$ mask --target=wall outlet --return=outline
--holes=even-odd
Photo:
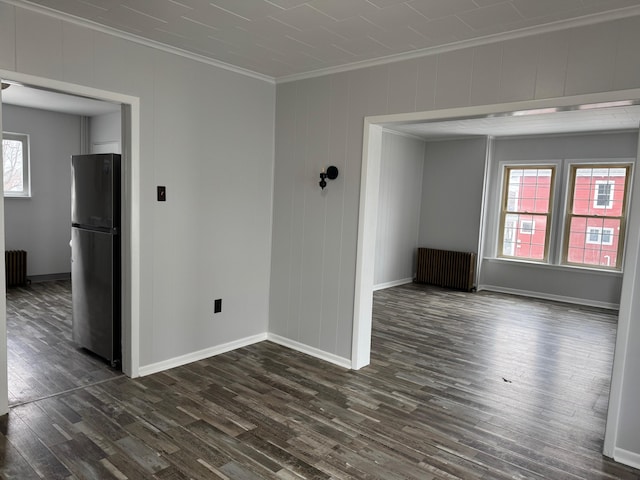
[[[214,313],[220,313],[222,310],[222,299],[216,299],[214,302]]]

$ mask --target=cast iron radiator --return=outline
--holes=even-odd
[[[476,254],[472,252],[460,252],[426,248],[418,248],[417,263],[417,271],[416,282],[421,283],[468,291],[472,290],[474,286],[474,282],[476,262]]]
[[[23,250],[9,250],[11,251],[5,251],[6,287],[23,285],[27,284],[27,252]]]

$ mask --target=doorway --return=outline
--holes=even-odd
[[[139,137],[140,133],[139,109],[139,98],[130,96],[12,72],[0,71],[0,76],[3,81],[90,99],[114,103],[122,105],[122,153],[124,161],[123,175],[122,228],[122,347],[123,354],[122,370],[128,376],[137,378],[139,366],[139,294],[140,290],[139,235],[139,179],[137,173],[139,169]],[[7,342],[0,342],[0,415],[8,412],[7,366]],[[6,305],[3,301],[0,316],[0,330],[6,333]],[[1,219],[2,231],[0,236],[4,244],[4,207]],[[0,95],[0,128],[2,100]]]
[[[7,263],[7,330],[10,406],[35,400],[119,375],[96,357],[80,350],[72,341],[71,285],[70,281],[71,259],[69,223],[71,197],[70,159],[72,155],[85,154],[96,145],[111,144],[112,153],[121,153],[121,105],[99,101],[29,87],[25,85],[6,84],[3,93],[3,134],[5,165],[5,177],[5,250],[10,252]],[[7,136],[23,138],[22,142],[7,140]],[[29,181],[19,182],[19,176]],[[14,261],[19,256],[22,262]]]
[[[378,197],[379,191],[383,128],[397,125],[428,122],[433,123],[473,118],[486,118],[492,116],[513,116],[515,112],[528,112],[532,114],[581,107],[587,109],[613,107],[616,103],[627,102],[629,98],[635,99],[640,98],[640,90],[595,94],[476,107],[469,107],[446,110],[370,117],[365,118],[364,127],[357,251],[352,348],[352,368],[358,369],[369,364],[371,347],[372,307]],[[640,236],[637,232],[640,228],[640,201],[635,194],[630,210],[629,225],[618,325],[618,337],[614,360],[604,453],[612,457],[618,426],[621,398],[623,370],[633,306],[632,301],[636,289],[633,280],[636,275],[637,265],[640,254],[639,250]],[[634,177],[635,191],[640,190],[640,175]],[[480,237],[479,257],[483,258],[482,241]]]

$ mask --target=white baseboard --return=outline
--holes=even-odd
[[[613,457],[615,461],[634,468],[640,469],[640,454],[619,448],[615,448]]]
[[[375,291],[393,287],[406,284],[413,283],[413,278],[404,278],[406,279],[402,279],[383,283],[376,285],[373,286],[373,291]]]
[[[478,285],[477,291],[485,290],[499,293],[503,293],[541,299],[568,303],[595,307],[613,310],[619,310],[619,304],[595,301],[587,299],[581,298],[563,296],[545,293],[522,290],[490,285]]]
[[[197,361],[224,353],[267,340],[267,334],[264,333],[247,337],[220,345],[201,350],[148,365],[140,366],[139,371],[139,376],[144,376],[181,366]]]
[[[346,358],[335,355],[321,350],[275,334],[269,333],[267,335],[267,340],[272,342],[300,352],[347,369],[351,369],[351,360]]]

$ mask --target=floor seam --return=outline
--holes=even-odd
[[[48,399],[64,395],[91,387],[104,384],[123,377],[121,376],[114,377],[98,381],[76,387],[59,392],[54,393],[37,398],[24,401],[9,405],[10,410],[16,407],[22,406]]]

